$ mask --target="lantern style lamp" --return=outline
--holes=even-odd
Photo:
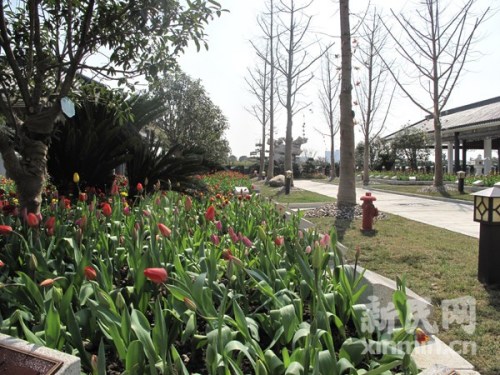
[[[460,194],[463,194],[464,192],[464,182],[466,174],[466,172],[464,171],[459,171],[457,172],[458,184],[458,190]]]
[[[500,285],[500,183],[496,183],[493,187],[472,194],[474,197],[474,221],[480,222],[479,249],[478,274],[478,279],[483,283],[491,285],[495,284]]]
[[[287,196],[290,192],[291,185],[293,174],[292,170],[287,170],[285,173],[285,193]]]

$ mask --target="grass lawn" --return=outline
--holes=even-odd
[[[367,237],[360,232],[361,220],[354,220],[346,230],[342,243],[350,249],[348,256],[352,260],[357,245],[361,248],[360,265],[392,279],[398,276],[406,275],[408,287],[425,298],[429,298],[436,307],[433,318],[439,327],[438,337],[447,343],[457,340],[475,342],[477,350],[475,354],[461,352],[463,357],[473,364],[482,375],[500,375],[500,294],[500,290],[488,288],[477,282],[478,240],[470,237],[416,222],[389,214],[387,219],[375,221],[376,234]],[[465,333],[460,325],[452,324],[448,330],[443,330],[440,307],[441,300],[470,296],[476,299],[476,328],[472,335]],[[332,218],[310,219],[321,231],[328,231],[335,224]]]
[[[274,188],[259,182],[255,186],[260,189],[260,194],[264,197],[272,199],[280,203],[311,203],[324,202],[326,203],[335,201],[334,198],[312,192],[304,190],[292,190],[290,194],[286,195],[282,192],[282,188]]]
[[[435,197],[440,197],[456,199],[468,201],[473,202],[474,198],[467,189],[465,186],[465,193],[461,194],[457,191],[450,191],[445,193],[431,192],[423,192],[422,190],[426,186],[418,185],[402,185],[370,184],[370,187],[383,190],[396,192],[416,194],[421,195]]]

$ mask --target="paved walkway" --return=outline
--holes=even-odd
[[[473,221],[473,205],[465,203],[429,199],[398,194],[373,191],[373,195],[377,199],[374,203],[377,208],[381,211],[404,217],[408,219],[420,222],[477,238],[479,237],[479,223]],[[327,183],[304,180],[294,180],[294,186],[301,189],[310,191],[336,198],[339,186]],[[356,194],[358,202],[361,203],[360,198],[370,189],[356,188]]]

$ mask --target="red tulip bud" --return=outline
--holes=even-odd
[[[4,235],[9,234],[13,231],[12,227],[7,225],[0,225],[0,235]]]
[[[33,228],[38,226],[39,224],[39,220],[37,216],[33,213],[28,213],[26,220],[29,226]]]
[[[144,271],[144,275],[150,280],[155,283],[159,284],[164,282],[166,281],[168,277],[168,273],[166,269],[162,268],[146,268]]]
[[[95,269],[91,266],[86,266],[84,269],[84,274],[86,279],[91,280],[95,280],[97,276],[97,273]]]
[[[159,223],[157,226],[163,237],[167,237],[167,238],[171,236],[171,229],[164,225],[165,224]]]

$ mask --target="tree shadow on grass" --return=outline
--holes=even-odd
[[[335,226],[337,237],[340,242],[342,242],[344,238],[346,232],[350,227],[352,223],[353,219],[349,218],[350,219],[344,218],[337,218],[336,217],[334,226]]]
[[[366,230],[360,229],[361,234],[366,237],[375,237],[377,235],[378,231],[374,229],[370,230]]]

